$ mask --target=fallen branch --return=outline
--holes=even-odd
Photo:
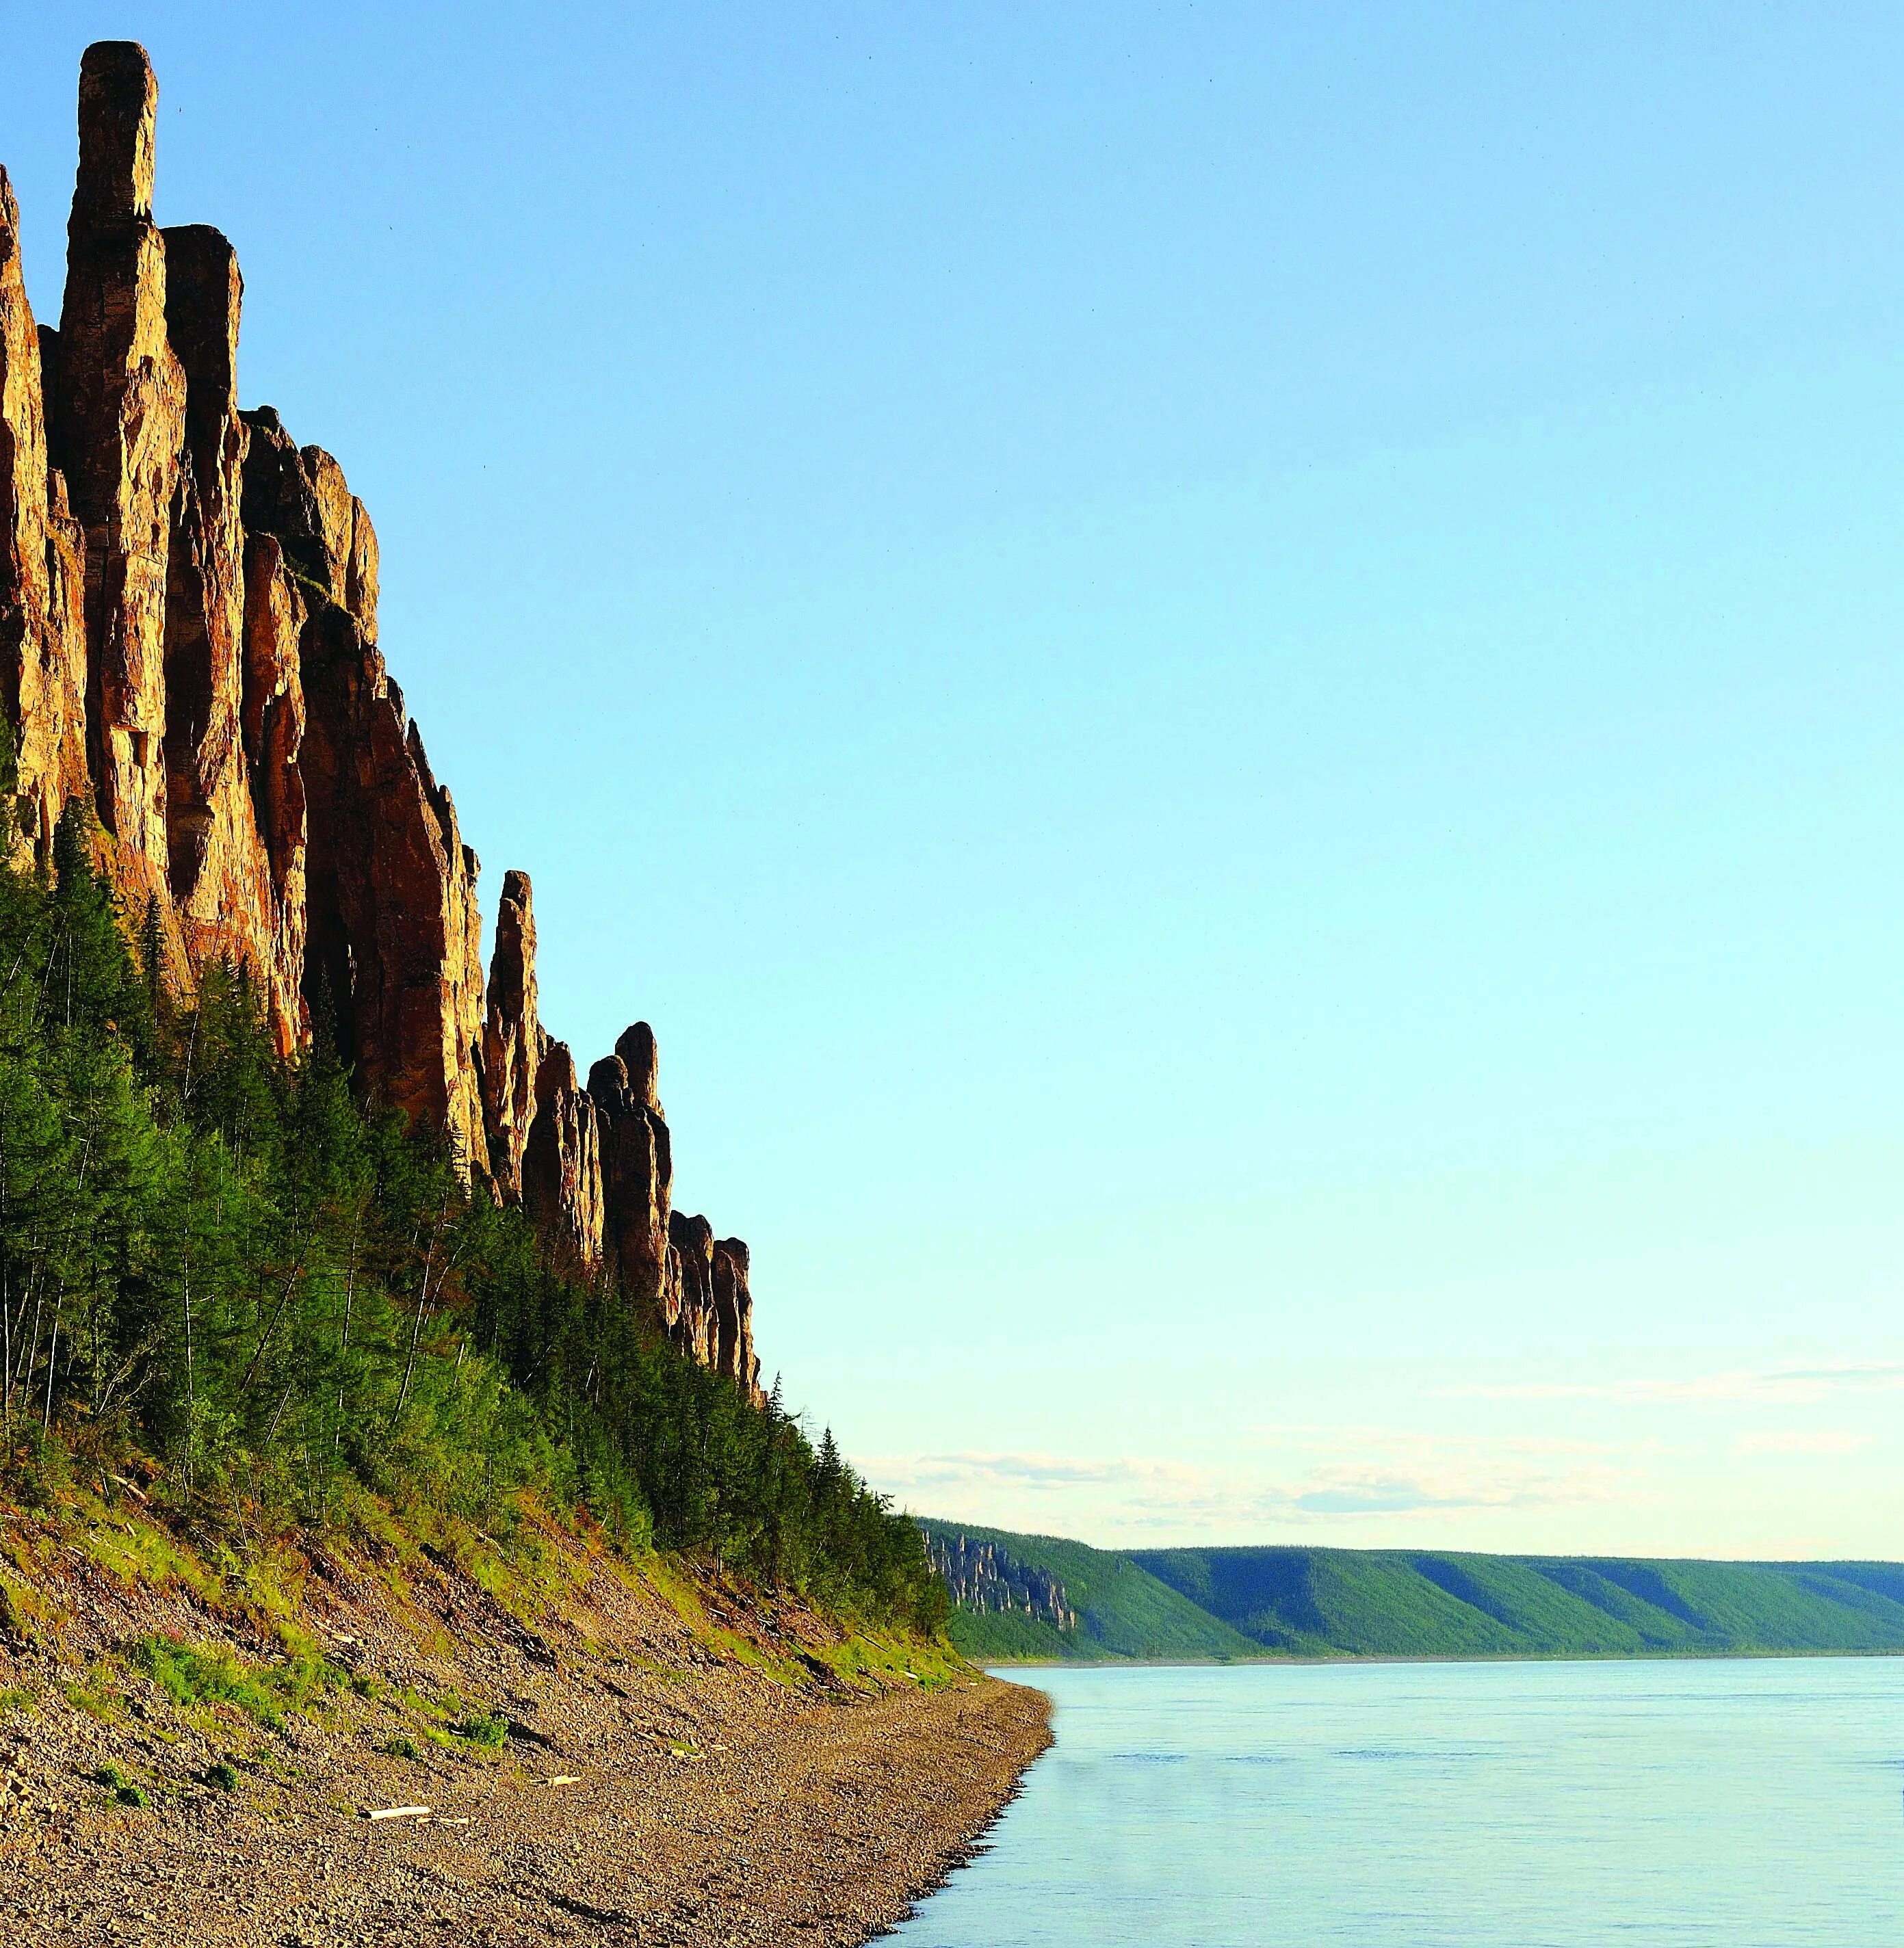
[[[429,1819],[432,1817],[432,1809],[426,1806],[414,1805],[366,1810],[365,1816],[373,1821],[407,1818]]]

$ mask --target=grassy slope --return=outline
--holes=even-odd
[[[1210,1615],[1119,1553],[1098,1550],[1076,1541],[928,1521],[927,1532],[994,1542],[1026,1565],[1057,1575],[1080,1621],[1075,1632],[1061,1632],[1048,1624],[1023,1616],[955,1613],[951,1627],[952,1641],[962,1654],[977,1661],[1227,1658],[1261,1655],[1259,1647],[1226,1623]]]
[[[337,1643],[355,1643],[357,1662],[372,1655],[365,1635],[338,1637],[333,1627],[349,1605],[369,1603],[405,1650],[446,1661],[485,1655],[483,1629],[467,1637],[471,1615],[517,1649],[551,1633],[583,1659],[617,1660],[605,1639],[600,1592],[664,1624],[676,1678],[716,1665],[746,1664],[790,1690],[874,1693],[912,1685],[940,1689],[964,1668],[943,1639],[834,1615],[713,1571],[704,1562],[655,1551],[626,1552],[585,1516],[546,1506],[530,1490],[511,1497],[492,1536],[461,1517],[418,1503],[399,1509],[359,1487],[332,1528],[266,1531],[244,1520],[246,1508],[203,1500],[188,1515],[152,1500],[129,1478],[89,1466],[51,1481],[0,1468],[0,1722],[34,1710],[34,1688],[104,1689],[109,1723],[123,1715],[110,1698],[143,1674],[175,1696],[187,1665],[211,1672],[213,1696],[269,1723],[274,1713],[330,1710],[356,1687],[334,1655]],[[427,1721],[417,1736],[440,1745],[445,1709],[410,1700]],[[157,1470],[134,1463],[135,1472],[157,1487]],[[35,1672],[34,1686],[20,1689],[21,1671]]]
[[[1904,1650],[1904,1568],[1883,1564],[1760,1564],[1282,1548],[1239,1548],[1134,1552],[1134,1562],[1269,1651],[1304,1655],[1625,1655],[1679,1652]]]

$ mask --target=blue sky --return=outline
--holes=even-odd
[[[683,1202],[751,1241],[766,1361],[884,1486],[931,1512],[1114,1540],[1273,1540],[1721,1553],[1904,1553],[1902,876],[1904,317],[1904,14],[1886,6],[1069,6],[40,7],[0,0],[0,151],[22,201],[35,302],[56,317],[79,50],[102,35],[144,39],[160,75],[160,219],[219,223],[246,271],[244,391],[340,457],[384,541],[385,647],[495,889],[512,865],[535,879],[545,1016],[586,1062],[637,1015],[657,1026]]]

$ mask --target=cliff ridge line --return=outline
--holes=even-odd
[[[160,227],[154,216],[158,85],[144,48],[123,40],[89,46],[79,70],[78,163],[58,328],[38,324],[26,296],[14,192],[0,166],[0,693],[16,746],[13,841],[22,861],[48,866],[61,818],[82,817],[129,926],[154,943],[172,992],[189,997],[210,966],[228,963],[252,979],[281,1055],[309,1046],[315,1021],[331,1022],[359,1088],[443,1136],[471,1182],[525,1209],[553,1258],[573,1276],[615,1283],[686,1351],[759,1397],[746,1246],[673,1211],[672,1146],[657,1091],[656,1038],[638,1022],[581,1086],[574,1060],[539,1022],[532,890],[526,873],[505,875],[488,980],[481,964],[477,861],[384,658],[377,623],[380,552],[371,517],[330,452],[295,442],[273,408],[241,408],[237,368],[244,282],[230,242],[207,225]]]

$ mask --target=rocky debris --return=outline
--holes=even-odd
[[[202,224],[158,228],[153,216],[157,85],[142,47],[106,41],[86,50],[80,74],[79,158],[60,330],[37,327],[26,298],[14,195],[0,171],[0,692],[17,734],[16,850],[45,865],[62,809],[76,797],[98,814],[97,852],[134,929],[155,920],[165,976],[182,994],[221,960],[252,973],[281,1053],[292,1054],[324,1023],[366,1093],[425,1121],[505,1202],[521,1199],[556,1255],[590,1276],[606,1275],[691,1353],[757,1393],[746,1247],[686,1220],[687,1261],[672,1233],[672,1162],[651,1028],[636,1022],[580,1087],[573,1062],[539,1021],[531,888],[525,874],[505,876],[485,1007],[477,864],[378,646],[379,544],[369,514],[330,452],[294,440],[274,408],[240,409],[237,361],[244,282],[230,242]]]
[[[505,874],[499,906],[483,1040],[481,1081],[492,1182],[505,1201],[517,1202],[521,1196],[523,1155],[537,1109],[536,1072],[544,1038],[538,1016],[532,887],[527,875],[512,870]]]
[[[1069,1605],[1063,1581],[1048,1571],[1022,1563],[995,1542],[970,1539],[962,1534],[951,1537],[924,1531],[930,1557],[956,1605],[974,1613],[1020,1614],[1065,1631],[1076,1629],[1076,1611]]]
[[[561,1594],[529,1630],[446,1556],[390,1568],[316,1554],[300,1622],[362,1687],[333,1689],[319,1708],[261,1723],[228,1702],[179,1708],[124,1655],[127,1644],[160,1635],[272,1663],[280,1652],[241,1612],[205,1610],[180,1586],[163,1590],[85,1571],[61,1659],[15,1645],[0,1647],[1,1932],[9,1942],[101,1948],[298,1942],[315,1948],[467,1940],[473,1948],[523,1948],[551,1941],[858,1944],[884,1929],[964,1859],[1051,1736],[1040,1693],[957,1669],[929,1686],[888,1675],[842,1682],[825,1659],[839,1633],[790,1600],[744,1597],[707,1578],[683,1614],[637,1574],[542,1531]],[[446,1700],[504,1717],[506,1742],[494,1753],[442,1732]],[[371,1821],[367,1810],[427,1804],[432,1818]],[[136,1788],[141,1804],[119,1800],[101,1775]]]

